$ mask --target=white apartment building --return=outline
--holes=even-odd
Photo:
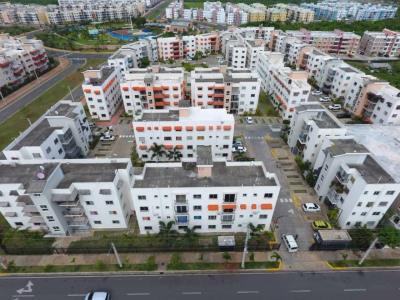
[[[175,221],[174,227],[181,232],[186,228],[195,228],[198,233],[229,232],[246,232],[248,224],[261,225],[264,230],[269,230],[280,189],[280,185],[275,174],[269,173],[265,168],[262,162],[213,162],[211,156],[209,147],[198,147],[203,156],[197,158],[196,165],[183,163],[146,164],[141,175],[137,175],[133,189],[135,210],[141,234],[159,233],[159,222]]]
[[[362,226],[369,228],[375,228],[384,215],[398,196],[400,192],[400,184],[396,182],[393,178],[375,159],[368,151],[365,147],[357,143],[353,140],[339,140],[330,141],[331,145],[324,150],[325,156],[315,189],[321,200],[326,200],[338,207],[339,211],[338,225],[342,228],[347,229]]]
[[[283,61],[283,55],[279,53],[263,52],[259,54],[256,70],[261,80],[261,86],[265,93],[269,94],[275,107],[277,107],[283,119],[287,119],[291,118],[297,106],[305,104],[308,102],[311,87],[307,81],[308,73],[303,71],[293,71],[289,68],[282,67]]]
[[[222,108],[231,113],[241,114],[246,113],[255,113],[258,103],[261,81],[256,72],[247,69],[239,70],[229,68],[223,72],[218,68],[196,68],[191,74],[190,78],[191,86],[191,100],[193,106],[199,106],[203,108]]]
[[[231,39],[226,42],[225,49],[225,58],[227,62],[229,67],[231,67],[235,69],[244,69],[246,68],[247,58],[247,48],[245,44],[243,42],[236,39]]]
[[[43,230],[50,235],[72,235],[94,229],[126,229],[133,209],[133,201],[131,193],[131,187],[133,183],[133,169],[129,159],[98,159],[64,160],[42,160],[0,161],[0,211],[12,228],[35,230]]]
[[[246,67],[251,70],[255,70],[258,56],[258,54],[264,51],[265,51],[265,41],[263,40],[251,40],[249,39],[245,41],[246,49],[247,47],[246,60]]]
[[[178,19],[181,15],[182,17],[183,7],[183,1],[181,1],[177,0],[179,1],[174,1],[169,4],[165,9],[165,17],[168,19]]]
[[[337,138],[346,136],[347,130],[343,124],[331,113],[321,105],[316,103],[296,107],[296,111],[293,115],[290,125],[290,131],[288,137],[288,144],[293,154],[300,155],[303,161],[309,161],[313,167],[314,166],[319,153],[322,149],[322,145],[325,139],[334,137]]]
[[[197,146],[211,146],[214,161],[231,160],[232,156],[232,147],[234,127],[234,116],[221,109],[203,109],[196,107],[190,107],[172,110],[144,111],[141,117],[133,121],[133,127],[138,155],[143,161],[166,160],[170,160],[166,154],[161,157],[155,157],[150,149],[154,144],[163,145],[164,151],[176,150],[180,152],[182,160],[187,161],[196,161],[197,157]]]
[[[114,67],[107,66],[103,66],[97,70],[91,69],[83,72],[84,80],[82,87],[89,110],[92,117],[93,118],[101,121],[110,120],[117,111],[122,101],[120,87],[120,78],[121,76],[119,70]]]
[[[130,69],[129,72],[125,72],[124,77],[120,82],[121,91],[125,112],[128,114],[137,116],[141,114],[143,110],[162,109],[178,107],[181,100],[184,100],[185,93],[184,68],[165,68],[157,66],[145,69]]]
[[[30,77],[35,77],[45,71],[49,68],[49,62],[46,51],[41,40],[11,37],[9,34],[0,34],[0,88],[5,87],[14,88],[23,83]]]
[[[375,56],[396,57],[400,56],[400,32],[393,31],[385,28],[382,32],[373,32],[365,31],[360,41],[358,51],[362,55],[371,56]]]
[[[15,139],[3,150],[3,154],[7,160],[28,160],[77,158],[81,158],[87,155],[89,151],[89,143],[91,139],[91,132],[82,103],[66,100],[62,100],[49,109],[46,113]]]
[[[370,121],[373,123],[391,125],[400,125],[400,90],[392,86],[387,84],[382,87],[377,93],[371,93],[367,95],[368,101],[368,105],[367,110],[373,111],[370,117]]]

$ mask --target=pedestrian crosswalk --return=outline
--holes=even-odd
[[[280,201],[282,203],[291,203],[294,201],[290,198],[280,198],[279,202]]]
[[[261,140],[265,137],[261,136],[245,136],[245,139],[252,140],[252,139],[255,140]]]
[[[134,137],[134,135],[119,135],[120,138],[126,138],[133,139]]]

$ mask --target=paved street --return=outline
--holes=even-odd
[[[167,275],[148,275],[86,276],[74,276],[66,277],[50,276],[28,277],[0,277],[1,300],[8,300],[35,299],[42,300],[49,300],[84,299],[84,295],[91,290],[106,290],[111,292],[113,300],[130,299],[144,299],[148,300],[171,299],[264,299],[306,299],[310,300],[331,299],[351,300],[388,299],[400,299],[400,272],[396,270],[361,272],[357,271],[333,272],[297,272],[263,273],[207,274],[187,275],[183,274]]]

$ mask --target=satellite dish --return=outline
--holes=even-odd
[[[41,180],[45,179],[45,174],[41,172],[38,172],[36,175],[37,178]]]

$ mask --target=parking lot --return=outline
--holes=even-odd
[[[327,94],[315,95],[312,93],[316,91],[317,90],[312,90],[312,92],[310,94],[308,101],[311,102],[318,102],[325,107],[333,114],[337,117],[342,120],[342,122],[346,123],[346,122],[351,120],[351,116],[349,116],[343,117],[343,114],[347,112],[341,104],[341,109],[335,110],[330,109],[329,106],[334,105],[333,101],[332,103],[332,98],[326,95]],[[325,102],[321,102],[320,99],[322,97],[329,97],[330,100]]]

